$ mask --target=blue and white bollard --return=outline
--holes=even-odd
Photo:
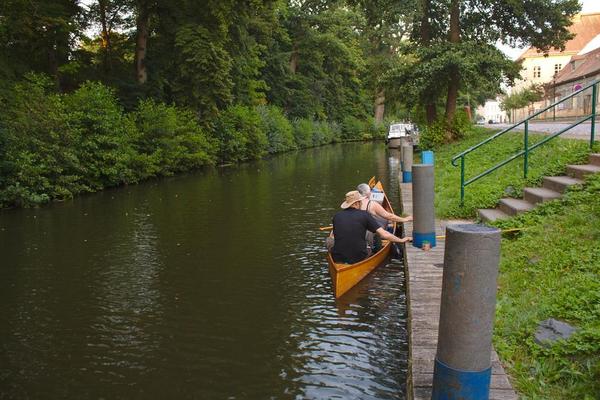
[[[434,152],[432,151],[426,150],[428,151],[422,151],[421,154],[421,163],[424,164],[429,164],[434,165]]]
[[[469,224],[448,225],[446,232],[446,239],[437,352],[434,369],[432,400],[448,400],[452,399],[479,400],[488,400],[491,376],[491,361],[492,335],[495,311],[497,280],[500,252],[500,230],[483,225]]]

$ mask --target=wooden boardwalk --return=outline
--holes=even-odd
[[[407,398],[417,400],[431,400],[434,361],[436,353],[443,266],[445,240],[438,240],[436,247],[429,251],[425,252],[410,245],[406,245],[406,263],[409,345],[409,364],[407,380]],[[492,373],[490,399],[503,400],[514,400],[518,398],[512,387],[495,351],[492,349]],[[412,215],[412,185],[408,183],[400,183],[400,190],[403,213]],[[436,221],[436,235],[445,235],[445,228],[448,224],[467,221]],[[404,223],[405,235],[412,235],[412,223]]]

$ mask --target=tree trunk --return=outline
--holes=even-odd
[[[430,0],[421,0],[421,5],[423,14],[422,15],[420,30],[420,37],[421,45],[425,47],[430,46],[431,36],[431,27],[429,19],[430,18],[431,8]],[[433,124],[437,118],[437,111],[434,97],[428,95],[424,102],[425,106],[427,125]]]
[[[135,65],[137,83],[143,86],[147,81],[147,71],[145,61],[147,50],[149,15],[148,5],[146,1],[138,1],[137,7],[138,5],[136,24],[137,29],[136,34]]]
[[[110,30],[108,27],[107,18],[107,4],[106,0],[98,0],[99,9],[101,26],[102,31],[101,34],[101,44],[104,54],[103,53],[104,70],[106,74],[112,69],[110,53],[111,53]]]
[[[457,65],[453,65],[450,69],[449,74],[445,116],[448,123],[450,123],[454,118],[456,110],[456,105],[460,83],[460,73]],[[460,0],[451,0],[449,41],[453,44],[458,44],[460,41],[460,27],[459,23],[460,11]]]
[[[50,73],[54,79],[55,87],[56,85],[57,90],[61,90],[58,65],[57,47],[56,41],[54,41],[54,45],[49,48],[47,52],[49,69]]]
[[[434,123],[436,121],[437,117],[437,111],[436,104],[432,102],[430,102],[425,105],[426,110],[426,114],[427,124],[430,125]]]
[[[385,106],[385,91],[386,90],[382,89],[377,93],[375,101],[375,116],[374,114],[375,123],[379,124],[383,122],[384,118]]]
[[[291,73],[294,74],[296,73],[299,58],[297,46],[294,44],[291,55],[290,60],[289,68]]]

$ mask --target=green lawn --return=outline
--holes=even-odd
[[[600,175],[588,179],[585,187],[574,187],[561,199],[543,204],[531,212],[494,224],[502,228],[525,227],[520,234],[503,237],[494,343],[521,399],[600,399]],[[530,158],[530,174],[527,180],[522,178],[523,164],[519,159],[466,188],[465,207],[459,207],[460,184],[460,168],[450,165],[451,157],[481,141],[494,132],[481,128],[477,128],[463,140],[436,151],[436,214],[440,217],[476,217],[476,208],[493,207],[506,191],[519,198],[524,186],[539,184],[543,175],[562,174],[569,163],[586,163],[590,145],[584,141],[556,139],[534,151]],[[470,155],[466,163],[466,177],[472,177],[522,149],[522,132],[507,135]],[[567,322],[579,328],[578,332],[567,341],[558,342],[550,348],[544,348],[536,344],[533,338],[539,322],[551,318]],[[545,136],[531,135],[534,143]]]
[[[500,198],[509,194],[514,197],[520,197],[524,186],[541,184],[541,176],[563,174],[566,164],[575,163],[585,163],[589,149],[589,142],[556,138],[536,149],[530,154],[528,179],[523,179],[523,158],[517,159],[478,181],[466,187],[465,203],[463,207],[460,206],[460,167],[454,167],[449,163],[453,156],[485,139],[496,132],[477,126],[466,138],[456,143],[445,146],[435,151],[436,215],[443,218],[475,218],[477,208],[487,208],[494,207]],[[469,154],[466,159],[466,168],[465,177],[468,179],[482,172],[521,150],[523,146],[523,134],[518,132],[506,134]],[[530,145],[539,141],[546,136],[530,133]]]
[[[546,203],[529,213],[495,224],[500,227],[523,227],[527,229],[514,238],[503,238],[494,344],[523,399],[600,399],[600,175],[589,178],[585,187],[572,189],[564,199]],[[569,341],[558,342],[547,350],[532,341],[538,322],[549,318],[553,318],[568,322],[580,329]]]

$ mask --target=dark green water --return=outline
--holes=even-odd
[[[281,399],[295,398],[402,399],[407,363],[403,266],[396,261],[376,271],[339,301],[333,299],[323,244],[326,234],[316,228],[328,224],[347,191],[376,174],[390,189],[392,203],[397,207],[397,164],[381,143],[330,146],[230,168],[211,170],[108,191],[37,209],[0,212],[0,398],[110,398]]]

